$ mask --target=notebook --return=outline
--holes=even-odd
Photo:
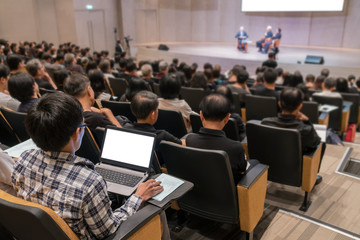
[[[153,155],[155,139],[156,135],[155,134],[126,129],[112,127],[108,127],[105,132],[103,145],[100,159],[100,163],[95,166],[95,170],[98,171],[107,183],[108,191],[126,196],[131,195],[137,188],[138,184],[145,180],[148,176]]]

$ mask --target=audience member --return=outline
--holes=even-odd
[[[144,64],[144,66],[143,64],[141,68],[142,78],[148,83],[149,83],[153,90],[153,83],[155,83],[156,82],[154,78],[153,77],[153,73],[152,66],[149,64]]]
[[[234,92],[238,93],[239,99],[242,106],[244,106],[245,102],[245,96],[247,95],[251,95],[250,91],[247,85],[247,81],[249,77],[248,71],[241,69],[238,74],[237,77],[237,82],[233,84],[229,85],[228,85],[232,92]]]
[[[341,94],[337,92],[334,92],[334,91],[336,88],[336,79],[329,77],[327,78],[326,78],[322,84],[322,89],[324,89],[320,92],[317,92],[312,95],[314,96],[318,96],[333,97],[342,98]]]
[[[27,61],[26,68],[27,72],[33,77],[40,88],[43,88],[51,90],[57,89],[57,87],[47,72],[45,72],[45,69],[42,63],[37,59],[33,59],[28,62]]]
[[[8,67],[6,65],[0,64],[0,107],[4,107],[17,111],[18,107],[19,107],[20,103],[19,101],[10,96],[10,94],[8,90],[8,81],[10,77],[10,71]]]
[[[262,64],[262,66],[268,67],[270,68],[274,68],[274,70],[277,66],[277,63],[275,57],[276,57],[275,53],[271,52],[268,55],[268,60],[264,61]]]
[[[323,84],[326,77],[325,77],[321,75],[317,77],[314,83],[314,87],[313,89],[317,91],[321,91],[322,89]]]
[[[120,101],[126,102],[124,101],[131,102],[133,97],[139,92],[145,90],[149,90],[147,82],[146,82],[142,79],[138,77],[134,77],[130,79],[128,83],[128,87],[126,89],[125,93],[120,97]]]
[[[1,149],[0,150],[0,170],[1,168],[0,175],[0,189],[6,192],[15,196],[16,196],[16,194],[15,190],[12,185],[11,176],[13,171],[13,167],[15,163],[15,161],[5,152]]]
[[[11,74],[14,74],[18,72],[24,72],[25,64],[24,65],[24,60],[21,56],[16,54],[12,54],[7,57],[6,62],[9,68],[10,68]]]
[[[193,76],[190,82],[190,87],[195,88],[200,88],[204,89],[207,93],[210,92],[210,89],[208,85],[208,80],[204,73],[205,72],[197,71]]]
[[[87,159],[78,157],[74,154],[80,147],[84,131],[82,108],[79,102],[73,98],[63,93],[47,94],[35,104],[29,112],[25,121],[26,129],[33,140],[40,149],[27,150],[14,165],[14,171],[12,175],[12,182],[18,197],[40,204],[50,208],[60,215],[80,239],[102,239],[115,232],[121,223],[138,210],[141,204],[163,190],[159,183],[152,179],[144,183],[140,183],[135,193],[119,208],[113,211],[110,206],[111,202],[108,196],[106,183],[103,179],[94,169],[93,163]],[[46,172],[42,167],[46,165]]]
[[[128,60],[126,66],[125,72],[120,74],[119,73],[119,78],[123,78],[127,81],[129,82],[133,77],[138,77],[136,65],[132,60]]]
[[[340,93],[350,93],[350,91],[347,79],[342,77],[340,77],[336,79],[336,91]]]
[[[79,65],[78,65],[74,54],[72,53],[66,53],[64,57],[64,61],[67,69],[71,72],[78,72],[82,74],[84,74],[84,69]]]
[[[22,112],[26,113],[29,108],[38,100],[39,89],[37,84],[33,78],[27,73],[22,72],[18,72],[18,73],[11,75],[11,76],[8,82],[8,89],[10,93],[11,96],[21,102],[17,110],[18,112]]]
[[[282,68],[276,68],[275,70],[277,73],[277,78],[275,82],[275,83],[279,85],[283,85],[284,81],[284,75],[283,77],[284,72]]]
[[[279,100],[279,94],[276,90],[275,92],[275,83],[277,76],[277,75],[274,69],[272,68],[267,68],[264,72],[264,78],[263,76],[264,82],[264,88],[258,88],[256,89],[254,94],[257,95],[271,97],[276,97],[277,101]]]
[[[94,95],[95,99],[104,100],[110,100],[111,96],[110,94],[105,92],[106,90],[106,86],[105,82],[106,80],[104,74],[99,70],[91,70],[88,74],[88,75],[90,82],[91,87],[94,91]]]
[[[321,70],[321,76],[324,76],[325,78],[329,77],[330,72],[329,69],[325,69],[327,68]]]
[[[306,87],[308,87],[310,89],[314,89],[315,76],[312,74],[308,74],[305,79],[306,81]]]
[[[60,70],[65,68],[64,63],[64,55],[62,54],[57,54],[57,56],[56,56],[54,64],[51,66],[56,70]]]
[[[105,77],[110,78],[115,78],[115,77],[111,72],[112,68],[111,70],[110,62],[109,60],[106,60],[102,61],[99,65],[99,67],[101,71],[104,75]]]
[[[59,91],[63,91],[63,84],[66,78],[70,76],[70,72],[64,68],[59,70],[58,70],[54,72],[54,81],[57,86],[57,90]]]
[[[169,69],[168,67],[168,63],[164,61],[161,61],[159,64],[159,73],[157,73],[156,78],[161,78],[167,73]]]

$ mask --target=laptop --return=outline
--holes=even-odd
[[[120,128],[112,127],[108,127],[105,131],[104,140],[100,159],[100,163],[95,165],[95,170],[104,178],[107,183],[108,191],[126,196],[131,195],[137,188],[138,184],[147,179],[149,173],[152,160],[156,135],[155,134]]]

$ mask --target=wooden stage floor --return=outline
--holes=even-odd
[[[233,65],[238,64],[245,65],[249,71],[250,75],[254,74],[256,67],[260,66],[262,62],[267,59],[267,55],[258,52],[254,44],[249,44],[248,53],[243,53],[235,49],[234,45],[229,43],[204,43],[200,44],[196,43],[165,43],[170,47],[169,51],[161,51],[157,49],[157,44],[146,45],[148,44],[137,45],[137,60],[154,60],[163,59],[169,62],[174,58],[178,58],[180,62],[185,61],[188,65],[196,61],[199,65],[199,70],[201,70],[204,63],[209,62],[213,64],[221,64],[223,72],[230,69]],[[301,71],[303,75],[310,73],[318,75],[322,69],[326,67],[330,69],[330,74],[335,77],[343,76],[347,77],[350,73],[358,77],[360,74],[360,49],[354,49],[331,48],[317,47],[312,47],[290,46],[281,45],[279,54],[277,56],[278,65],[284,69],[293,72],[297,70]],[[325,60],[324,65],[303,64],[307,55],[323,56]]]

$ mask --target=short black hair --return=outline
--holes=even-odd
[[[243,84],[248,80],[249,76],[248,72],[245,70],[241,69],[237,75],[237,82],[241,84]]]
[[[131,102],[133,97],[139,92],[143,90],[148,90],[146,82],[141,78],[136,77],[132,77],[128,82],[128,86],[125,93],[126,99],[130,101]]]
[[[9,67],[11,71],[16,70],[18,69],[18,65],[23,61],[23,59],[20,55],[16,54],[12,54],[8,56],[7,57],[6,62]]]
[[[326,68],[321,70],[321,75],[325,77],[328,77],[330,72],[329,69]]]
[[[46,53],[44,53],[41,58],[41,59],[46,60],[51,59],[52,61],[52,56],[50,54]]]
[[[28,73],[22,72],[18,72],[18,73],[11,75],[11,76],[8,82],[8,89],[12,97],[18,100],[22,103],[24,103],[31,99],[31,98],[34,94],[34,88],[35,80]]]
[[[273,68],[267,68],[266,70],[265,68],[264,74],[264,78],[265,82],[271,84],[275,82],[277,78],[277,74]]]
[[[159,87],[161,96],[165,99],[173,99],[179,97],[181,86],[180,78],[177,78],[175,74],[166,73],[160,80]]]
[[[8,77],[10,73],[10,69],[5,65],[4,64],[0,64],[0,78],[6,78]]]
[[[275,57],[275,53],[273,52],[269,52],[268,54],[268,58],[274,58]]]
[[[212,94],[205,96],[202,100],[200,104],[200,108],[205,119],[205,120],[216,121],[222,121],[231,111],[231,105],[229,100],[224,96],[220,94]]]
[[[74,98],[66,94],[59,92],[50,94],[46,94],[30,107],[25,120],[25,126],[28,133],[38,147],[45,151],[60,151],[69,142],[70,138],[83,121],[83,117],[81,104]]]
[[[135,70],[136,70],[136,64],[132,61],[128,61],[126,65],[126,70],[127,72],[131,72]]]
[[[91,86],[95,93],[95,98],[97,98],[98,94],[105,91],[106,88],[105,83],[105,78],[104,74],[100,71],[95,69],[96,70],[90,70],[88,75],[90,82]]]
[[[190,81],[190,87],[196,88],[200,88],[207,89],[208,87],[208,80],[206,76],[203,72],[199,71],[197,71],[193,76],[191,80]]]
[[[86,67],[85,72],[88,74],[90,70],[97,69],[97,63],[94,61],[89,61]]]
[[[64,91],[64,92],[72,96],[77,97],[83,97],[86,92],[87,87],[90,86],[90,81],[87,76],[84,75],[79,73],[74,73],[64,81],[64,87],[63,85]]]
[[[133,97],[131,103],[130,107],[133,114],[137,119],[146,119],[152,111],[155,111],[158,107],[159,103],[157,97],[157,95],[149,91],[140,91]]]
[[[109,68],[110,68],[110,61],[106,60],[102,61],[99,65],[100,70],[104,73],[107,73]]]
[[[302,91],[300,89],[296,88],[289,87],[283,89],[280,95],[280,102],[282,110],[290,112],[293,112],[303,101],[304,95]]]
[[[54,72],[54,80],[55,84],[59,87],[59,86],[63,86],[63,84],[66,78],[68,78],[70,76],[70,72],[69,71],[65,69],[60,69],[62,70],[58,70]]]
[[[126,68],[127,62],[128,61],[124,58],[120,58],[119,63],[120,68],[122,69]]]
[[[64,55],[62,54],[57,54],[56,59],[55,57],[55,61],[65,60],[64,59]]]
[[[345,93],[349,93],[349,90],[348,83],[347,79],[343,77],[340,77],[336,79],[336,91]]]
[[[213,67],[212,64],[208,62],[204,64],[203,68],[204,70],[209,69],[211,69],[212,71]]]

